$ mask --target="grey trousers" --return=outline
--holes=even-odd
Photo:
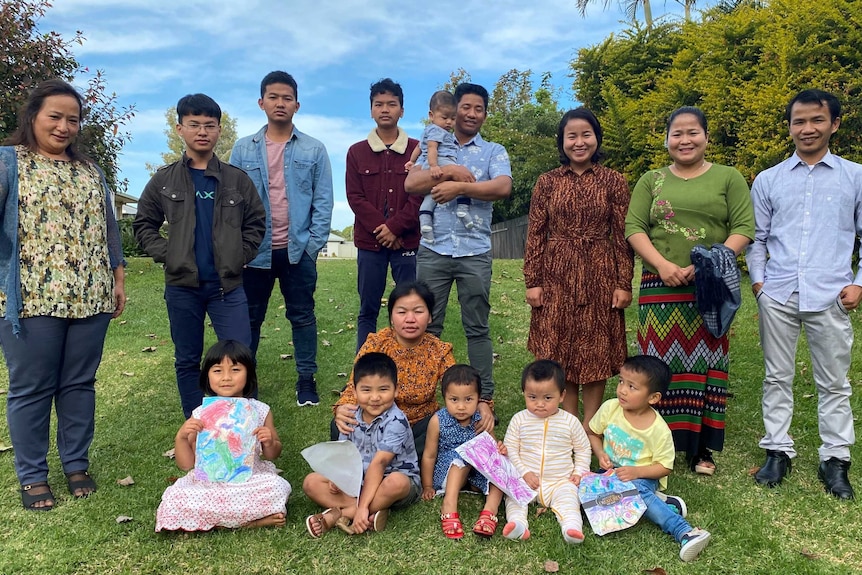
[[[448,302],[452,284],[456,284],[461,313],[461,318],[467,341],[469,364],[479,371],[481,378],[481,397],[488,398],[492,397],[494,392],[493,369],[493,349],[489,328],[491,268],[492,259],[490,251],[484,254],[456,258],[440,255],[420,245],[417,257],[417,278],[427,284],[436,299],[431,321],[427,331],[439,337],[443,329]]]
[[[818,420],[821,443],[819,457],[821,461],[834,457],[844,460],[850,460],[849,446],[856,442],[850,403],[851,387],[847,377],[850,366],[853,329],[847,312],[837,299],[827,310],[815,312],[799,312],[798,294],[794,293],[784,306],[761,292],[757,299],[759,311],[759,327],[765,366],[762,405],[765,434],[759,445],[764,449],[782,451],[792,457],[797,456],[789,432],[793,410],[793,382],[796,369],[795,358],[800,328],[804,327],[810,350],[812,373],[818,396]]]

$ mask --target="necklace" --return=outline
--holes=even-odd
[[[695,168],[688,176],[683,176],[682,170],[673,163],[670,167],[671,171],[675,173],[679,177],[686,181],[687,181],[691,178],[695,177],[699,174],[706,164],[705,160],[703,160],[700,165]]]

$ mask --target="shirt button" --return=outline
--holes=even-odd
[[[391,194],[394,190],[393,189],[389,189],[389,191]]]
[[[174,199],[177,197],[176,194],[172,194],[171,196],[173,200]]]
[[[370,171],[369,170],[365,170],[365,172],[367,175]]]

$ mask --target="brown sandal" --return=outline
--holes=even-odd
[[[473,527],[473,533],[481,537],[490,538],[495,534],[498,524],[498,517],[494,515],[488,510],[482,510],[478,518]]]
[[[308,532],[312,538],[320,538],[335,526],[337,522],[341,517],[341,510],[338,508],[329,508],[320,513],[311,515],[306,518],[306,527]],[[325,516],[336,512],[338,514],[332,524],[327,523]],[[319,529],[319,533],[315,534],[313,526],[315,523]]]

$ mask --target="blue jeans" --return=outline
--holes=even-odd
[[[369,334],[377,331],[377,322],[380,311],[381,301],[386,287],[387,269],[391,266],[392,276],[396,284],[416,280],[416,250],[393,250],[382,248],[378,251],[358,249],[357,264],[357,284],[360,301],[360,309],[357,322],[357,340],[356,351],[358,352]]]
[[[655,495],[659,481],[650,479],[636,479],[631,481],[636,487],[647,508],[644,516],[662,529],[662,531],[673,536],[677,542],[681,542],[683,536],[692,530],[691,525],[680,515]]]
[[[104,313],[87,318],[70,319],[41,316],[21,319],[21,333],[13,336],[11,323],[0,320],[0,340],[9,374],[9,386],[7,400],[7,421],[14,452],[14,465],[20,484],[25,485],[48,480],[47,454],[49,446],[50,421],[52,402],[57,413],[57,446],[64,473],[86,471],[89,467],[88,453],[94,434],[95,392],[95,375],[101,360],[104,341],[111,315]]]
[[[247,301],[243,288],[239,287],[227,293],[223,293],[219,282],[202,282],[198,288],[166,285],[165,297],[172,338],[175,348],[175,371],[183,411],[186,418],[190,417],[193,410],[202,404],[203,392],[199,385],[201,363],[204,344],[204,328],[205,316],[209,315],[217,337],[220,341],[230,339],[250,346],[251,340]]]
[[[316,263],[307,253],[303,253],[299,262],[291,265],[288,258],[287,248],[272,251],[272,260],[270,269],[246,267],[244,271],[243,281],[248,303],[248,311],[251,324],[251,349],[256,355],[259,344],[261,328],[267,312],[269,301],[277,278],[284,299],[286,311],[285,316],[291,323],[297,374],[301,376],[314,374],[317,370],[316,358],[317,350],[317,330],[314,295],[317,279]]]
[[[417,277],[427,283],[435,298],[435,305],[427,331],[440,338],[443,329],[450,291],[453,283],[457,285],[458,298],[461,309],[461,318],[467,341],[469,364],[479,371],[481,378],[481,398],[492,398],[494,393],[493,368],[493,351],[489,327],[490,300],[489,302],[492,257],[490,251],[484,254],[456,258],[449,256],[440,255],[427,248],[420,246],[417,256]]]

